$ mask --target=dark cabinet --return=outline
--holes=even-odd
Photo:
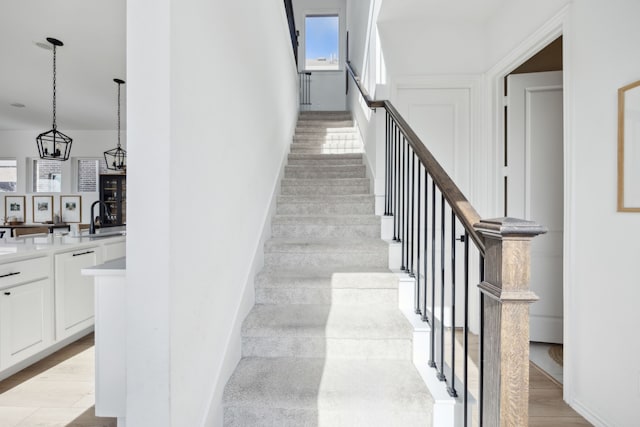
[[[108,213],[102,205],[100,208],[101,220],[102,226],[114,226],[126,224],[126,175],[121,175],[105,174],[100,176],[100,200],[104,202],[108,208]]]

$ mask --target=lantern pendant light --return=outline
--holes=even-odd
[[[36,140],[40,158],[43,159],[63,161],[68,161],[72,142],[71,138],[57,130],[56,119],[56,48],[64,45],[61,41],[54,38],[47,38],[47,41],[53,45],[53,122],[52,129],[37,136]]]
[[[121,148],[121,124],[120,115],[121,111],[120,106],[120,101],[121,85],[125,83],[125,81],[117,78],[113,81],[118,84],[118,102],[117,115],[118,137],[117,147],[113,149],[104,152],[104,157],[106,162],[107,168],[111,170],[122,171],[126,171],[126,158],[127,156],[126,151]]]

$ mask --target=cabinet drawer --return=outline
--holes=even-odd
[[[48,277],[50,273],[50,261],[49,257],[41,257],[37,258],[13,262],[0,265],[0,289],[10,286],[35,280]]]

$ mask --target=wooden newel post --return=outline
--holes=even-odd
[[[483,378],[483,425],[490,427],[498,426],[511,427],[528,426],[529,366],[529,305],[539,298],[529,289],[530,273],[530,245],[533,237],[547,232],[545,228],[533,222],[511,218],[500,218],[481,221],[473,227],[484,236],[485,243],[484,280],[479,286],[484,304],[483,317],[483,353],[481,357],[484,363]]]

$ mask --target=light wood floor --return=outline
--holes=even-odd
[[[116,427],[116,419],[94,417],[94,336],[91,334],[5,380],[0,382],[0,427]],[[529,426],[534,427],[587,426],[591,425],[562,401],[562,386],[533,364],[530,364],[530,383]]]
[[[0,382],[0,427],[116,427],[116,419],[95,417],[94,410],[95,399],[94,390],[94,335],[90,334],[31,366]]]
[[[584,419],[564,402],[562,396],[562,386],[545,373],[533,363],[530,364],[529,410],[529,427],[572,426],[591,426],[591,424]]]

